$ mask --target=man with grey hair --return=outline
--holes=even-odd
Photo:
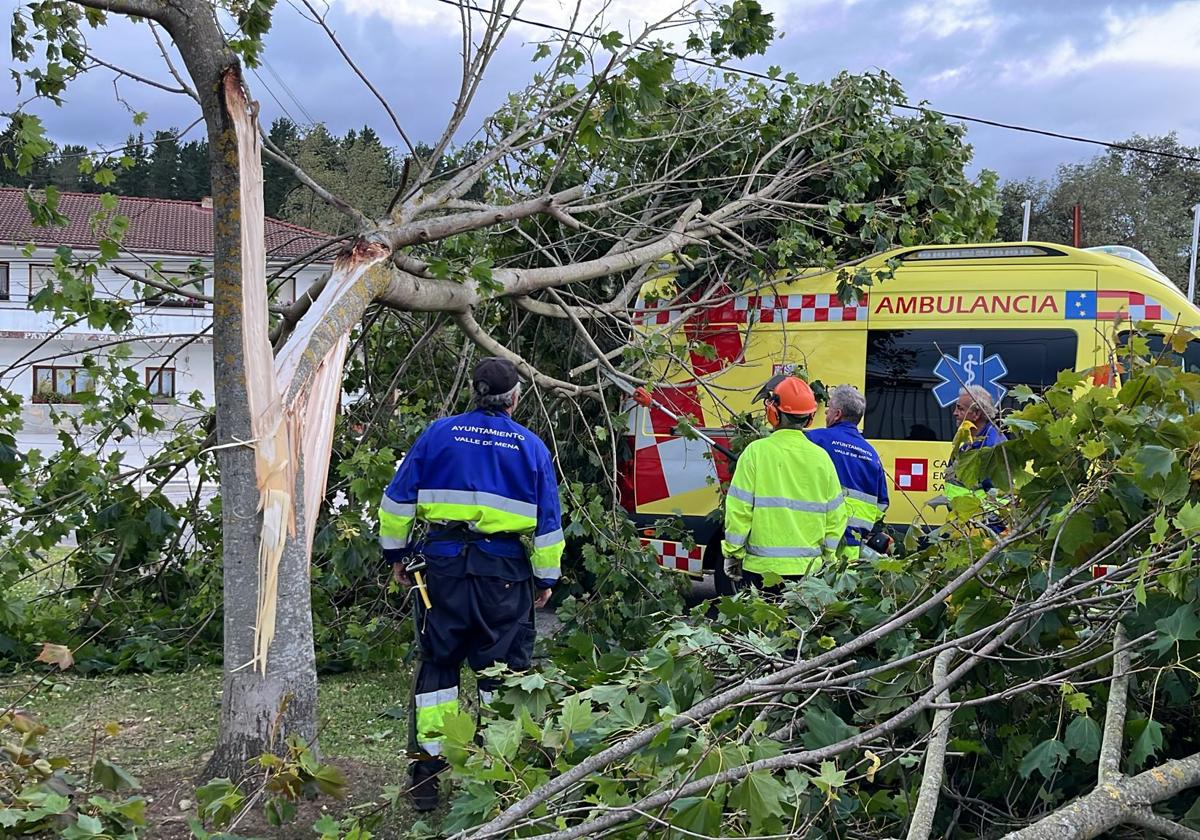
[[[831,389],[825,415],[825,427],[808,431],[809,439],[826,451],[833,463],[839,479],[849,517],[841,551],[843,557],[849,559],[877,556],[878,552],[867,544],[872,534],[881,532],[880,524],[889,502],[886,476],[879,454],[863,436],[858,427],[866,411],[866,401],[861,392],[852,385],[844,384]],[[883,547],[878,541],[872,542]]]
[[[564,545],[557,478],[548,448],[533,432],[511,419],[521,391],[517,368],[508,359],[486,358],[477,365],[472,381],[475,410],[436,421],[414,442],[384,494],[379,511],[381,547],[398,583],[407,584],[423,562],[426,599],[413,598],[421,660],[414,678],[410,720],[411,796],[416,811],[429,811],[438,805],[437,777],[447,768],[442,755],[442,726],[458,709],[460,670],[464,660],[477,672],[501,662],[516,671],[530,667],[534,641],[533,608],[546,605],[559,574]],[[477,681],[482,706],[488,704],[500,680],[481,676]],[[419,522],[428,525],[428,533],[413,546],[413,529]]]
[[[998,413],[995,401],[987,389],[976,384],[961,388],[952,412],[959,429],[954,439],[964,441],[952,454],[946,469],[943,496],[930,501],[930,504],[947,503],[958,497],[974,494],[985,494],[992,489],[992,483],[986,478],[976,490],[968,489],[958,481],[955,466],[956,457],[964,451],[992,447],[1004,442],[1006,438],[994,424]]]

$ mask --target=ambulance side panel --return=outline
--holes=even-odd
[[[814,377],[831,384],[849,381],[862,388],[865,365],[866,303],[843,305],[836,296],[832,278],[821,284],[806,283],[804,294],[756,294],[741,296],[707,313],[702,323],[688,325],[688,337],[705,348],[703,353],[693,351],[691,365],[699,380],[656,388],[653,395],[674,413],[695,418],[700,428],[723,444],[728,441],[728,428],[736,414],[760,410],[753,397],[773,374],[802,366]],[[662,411],[652,408],[636,412],[632,418],[635,455],[634,484],[637,523],[645,526],[658,517],[681,515],[701,546],[720,536],[720,484],[730,479],[730,464],[704,442],[673,434],[675,424]]]
[[[944,477],[955,429],[951,410],[962,386],[982,385],[1001,398],[1020,384],[1039,392],[1050,386],[1062,369],[1088,369],[1099,363],[1094,315],[1076,304],[1093,298],[1097,287],[1096,271],[1071,267],[959,266],[951,264],[902,268],[872,296],[867,345],[865,436],[876,446],[888,474],[891,503],[885,520],[892,524],[938,525],[945,519],[945,508],[932,509],[925,503],[944,492]]]

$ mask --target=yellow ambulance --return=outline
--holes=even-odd
[[[733,415],[759,409],[754,396],[771,376],[799,366],[828,386],[849,383],[861,389],[868,403],[862,431],[879,452],[888,475],[891,503],[885,519],[890,525],[937,524],[944,520],[926,502],[943,491],[943,477],[955,429],[951,409],[963,384],[985,386],[1002,407],[1012,403],[1004,397],[1019,384],[1038,391],[1052,384],[1061,370],[1102,370],[1133,323],[1152,322],[1164,334],[1181,327],[1200,327],[1200,311],[1140,253],[1120,246],[1082,250],[1055,244],[1028,242],[964,246],[928,246],[899,249],[872,257],[862,267],[874,273],[892,262],[895,273],[849,305],[838,300],[836,274],[825,273],[749,292],[710,290],[699,300],[677,291],[671,278],[644,288],[634,319],[645,333],[665,334],[690,351],[690,364],[676,365],[653,390],[655,405],[633,407],[620,477],[621,503],[633,516],[664,567],[697,575],[720,569],[720,484],[730,476],[726,458],[704,441],[678,434],[674,415],[691,417],[697,428],[719,443],[726,443]],[[654,521],[680,515],[696,541],[693,549],[652,532]],[[1192,342],[1183,362],[1200,371],[1200,342]]]

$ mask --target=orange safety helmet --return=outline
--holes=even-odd
[[[800,378],[793,376],[784,376],[772,380],[760,391],[767,403],[766,410],[766,418],[772,427],[778,427],[781,421],[780,414],[811,416],[817,412],[817,402],[809,385]]]

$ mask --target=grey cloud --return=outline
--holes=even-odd
[[[1037,0],[996,0],[980,9],[991,21],[990,27],[963,29],[944,37],[915,36],[906,17],[907,3],[867,0],[854,3],[809,1],[785,7],[778,19],[786,34],[765,58],[743,63],[760,70],[774,63],[809,80],[825,79],[844,69],[859,71],[881,68],[901,79],[912,102],[925,99],[945,110],[1118,141],[1134,133],[1178,132],[1185,143],[1200,143],[1200,119],[1179,104],[1188,101],[1195,82],[1186,72],[1133,64],[1099,66],[1083,72],[1048,78],[1005,76],[1005,69],[1044,56],[1068,35],[1079,52],[1094,49],[1108,40],[1103,9],[1084,1],[1048,3]],[[345,65],[319,30],[281,3],[265,54],[269,66],[248,77],[267,121],[285,112],[303,124],[306,111],[336,132],[370,123],[390,144],[401,142],[380,107]],[[347,48],[376,85],[384,92],[414,139],[432,141],[445,120],[458,85],[458,37],[441,27],[400,27],[377,16],[352,16],[336,3],[330,17]],[[114,101],[110,72],[104,71],[74,85],[66,109],[40,108],[53,136],[61,141],[100,145],[120,142],[131,129],[128,114]],[[1087,159],[1101,149],[973,125],[968,136],[976,151],[975,167],[995,169],[1005,178],[1049,175],[1058,163]],[[531,48],[518,38],[497,56],[468,124],[474,127],[508,92],[524,85],[532,73]],[[166,78],[144,27],[117,22],[92,38],[101,54],[118,55],[136,71]],[[181,97],[141,89],[127,80],[120,87],[137,109],[151,113],[146,130],[191,122],[196,109]],[[1135,7],[1148,14],[1173,5],[1165,1]],[[0,107],[12,108],[11,90],[0,101]]]

